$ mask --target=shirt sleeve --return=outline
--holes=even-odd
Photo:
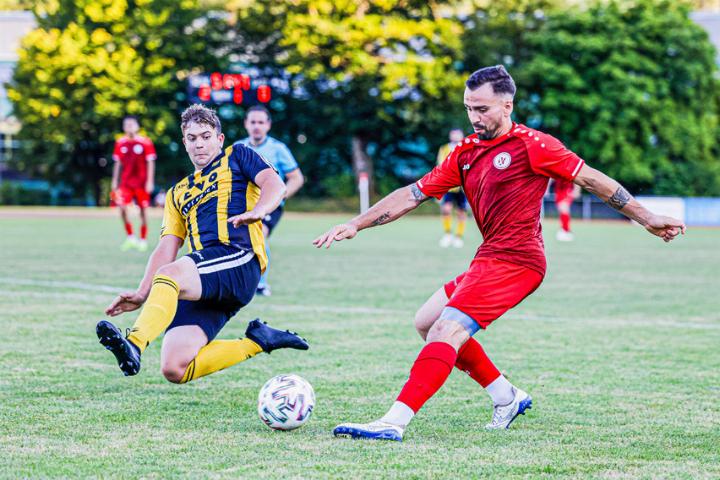
[[[120,161],[121,159],[120,142],[116,140],[114,146],[112,157],[113,161]]]
[[[146,143],[145,150],[146,148],[146,156],[145,154],[146,161],[153,161],[157,159],[157,156],[156,151],[154,145],[152,141],[148,139]]]
[[[300,167],[287,146],[283,144],[280,144],[277,150],[277,167],[280,172],[284,175]]]
[[[184,219],[178,210],[173,195],[174,187],[167,192],[165,201],[163,221],[160,233],[161,238],[167,235],[173,235],[183,240],[187,237],[187,232]]]
[[[418,187],[425,195],[434,197],[439,199],[446,193],[453,188],[461,186],[461,177],[458,165],[458,156],[461,149],[458,147],[451,151],[444,161],[420,179],[417,183]]]
[[[573,152],[565,147],[559,140],[550,135],[539,132],[536,132],[536,139],[531,139],[527,142],[531,168],[534,172],[540,175],[572,182],[579,172],[584,163],[583,159]]]
[[[258,173],[269,168],[276,172],[278,171],[265,159],[259,154],[248,147],[240,146],[234,148],[233,154],[238,159],[237,164],[244,175],[253,182]]]

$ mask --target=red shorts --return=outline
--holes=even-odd
[[[130,188],[121,186],[112,193],[112,199],[115,204],[121,206],[129,206],[134,200],[140,208],[148,208],[150,204],[150,197],[148,192],[142,188]]]
[[[555,202],[558,206],[560,204],[564,204],[571,205],[572,204],[574,200],[573,196],[569,193],[564,194],[556,195]]]
[[[480,327],[484,329],[508,310],[514,307],[533,292],[542,283],[543,275],[536,271],[527,267],[489,257],[476,257],[472,262],[469,269],[445,285],[445,292],[449,299],[446,306],[455,308],[474,319]]]

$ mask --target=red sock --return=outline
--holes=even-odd
[[[464,371],[484,388],[486,387],[500,376],[500,372],[488,357],[479,343],[471,337],[458,351],[458,357],[455,366],[460,370]]]
[[[131,223],[127,222],[125,224],[125,229],[128,236],[132,235],[133,233],[133,228]]]
[[[425,402],[434,395],[447,379],[457,359],[457,352],[450,344],[442,342],[433,342],[426,345],[421,351],[411,369],[409,378],[396,400],[404,403],[415,412],[419,411]]]
[[[570,214],[568,213],[560,213],[560,217],[561,227],[563,231],[569,232],[570,230]]]
[[[141,239],[145,240],[147,236],[147,226],[146,224],[142,224],[141,227],[141,231],[140,236]]]

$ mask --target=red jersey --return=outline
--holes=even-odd
[[[439,198],[451,188],[462,186],[470,204],[477,224],[484,240],[476,253],[476,257],[491,257],[531,268],[544,275],[546,266],[540,221],[541,203],[547,188],[549,178],[573,180],[585,162],[552,136],[530,129],[523,125],[513,123],[511,132],[491,140],[480,140],[475,133],[468,137],[451,152],[443,163],[439,165],[417,182],[418,187],[426,195]]]
[[[132,139],[124,135],[116,141],[112,157],[114,161],[120,162],[122,168],[120,182],[119,186],[130,189],[140,188],[144,189],[147,181],[147,162],[155,160],[157,156],[154,145],[150,139],[140,136],[136,136]]]

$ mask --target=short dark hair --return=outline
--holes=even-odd
[[[265,107],[261,105],[252,105],[247,111],[245,117],[247,118],[251,112],[264,112],[267,116],[269,121],[273,121],[270,113],[268,109]]]
[[[126,114],[123,118],[123,122],[126,120],[134,120],[136,121],[139,126],[140,124],[139,118],[135,115],[130,114]]]
[[[470,75],[465,84],[468,89],[475,90],[485,84],[490,82],[494,93],[505,93],[514,96],[516,92],[516,87],[514,81],[503,65],[494,65],[496,66],[485,67],[475,71]]]
[[[201,104],[193,104],[182,112],[181,117],[181,127],[183,131],[189,123],[194,122],[200,124],[204,124],[214,128],[218,134],[221,133],[221,123],[219,118],[214,110]]]

